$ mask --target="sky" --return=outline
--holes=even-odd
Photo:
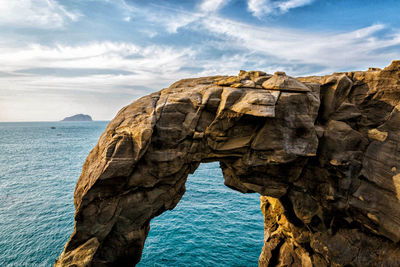
[[[78,113],[90,114],[94,120],[110,120],[124,106],[143,96],[166,87],[179,79],[215,75],[235,75],[241,70],[263,70],[269,73],[279,70],[293,76],[319,75],[342,71],[365,70],[369,67],[385,67],[395,59],[400,59],[400,1],[335,0],[144,0],[0,0],[0,122],[15,121],[56,121]]]

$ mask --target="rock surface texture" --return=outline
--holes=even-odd
[[[132,266],[139,262],[151,219],[176,206],[185,191],[185,182],[189,173],[193,173],[201,162],[219,161],[227,186],[244,193],[258,192],[261,196],[261,208],[265,218],[265,243],[259,259],[259,266],[400,266],[400,61],[395,61],[383,70],[377,69],[295,79],[280,71],[272,75],[260,71],[240,72],[238,76],[220,76],[181,80],[167,88],[142,98],[122,109],[110,123],[87,158],[75,190],[75,228],[55,266]]]

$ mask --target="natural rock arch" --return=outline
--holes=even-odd
[[[219,76],[182,80],[159,92],[146,96],[123,108],[109,124],[87,159],[75,190],[75,229],[55,266],[88,266],[133,265],[139,261],[151,219],[169,209],[173,209],[184,194],[186,177],[202,162],[219,161],[226,185],[241,192],[259,192],[262,196],[262,210],[265,216],[265,242],[259,265],[285,265],[321,266],[350,264],[360,266],[377,263],[395,266],[400,263],[399,241],[400,237],[400,182],[399,165],[400,111],[399,61],[383,70],[372,69],[366,72],[341,73],[328,76],[293,79],[281,72],[270,75],[260,72],[240,72],[238,76]]]
[[[185,184],[185,193],[175,208],[164,212],[151,220],[149,233],[146,239],[141,259],[137,266],[199,266],[256,266],[263,244],[263,216],[260,210],[260,195],[256,193],[244,194],[225,186],[222,171],[218,162],[201,163],[194,173],[189,175]]]

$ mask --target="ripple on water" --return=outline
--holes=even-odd
[[[74,213],[73,194],[75,184],[80,174],[83,162],[105,128],[107,122],[42,122],[40,123],[0,123],[0,190],[0,266],[51,266],[61,252],[73,229],[73,217]],[[197,171],[188,178],[187,191],[178,205],[173,211],[168,211],[152,220],[150,233],[146,242],[142,259],[138,266],[256,266],[263,242],[263,224],[258,195],[243,195],[224,186],[222,175],[218,163],[200,164]],[[50,129],[53,125],[57,129]]]

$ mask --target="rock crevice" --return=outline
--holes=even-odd
[[[201,162],[219,161],[227,186],[243,193],[259,193],[261,197],[261,209],[265,218],[265,242],[259,261],[259,266],[400,266],[400,260],[400,130],[400,61],[395,61],[383,70],[377,69],[320,76],[293,78],[280,71],[272,75],[260,71],[240,72],[238,76],[217,76],[182,80],[159,92],[146,96],[123,108],[109,124],[86,160],[75,190],[75,229],[55,266],[130,266],[139,262],[151,219],[175,207],[185,192],[185,182],[189,173],[193,173]]]

